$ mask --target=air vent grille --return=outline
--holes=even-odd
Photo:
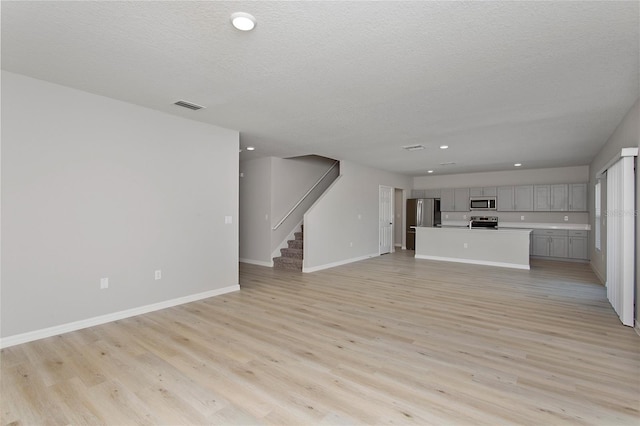
[[[173,104],[175,105],[186,108],[192,110],[199,110],[205,108],[204,106],[199,105],[189,102],[183,100],[179,100]]]
[[[409,151],[415,151],[424,149],[426,148],[422,145],[419,144],[417,145],[403,146],[402,148]]]
[[[455,165],[457,163],[453,162],[444,162],[442,163],[438,163],[443,166]]]

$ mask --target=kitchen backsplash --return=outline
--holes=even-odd
[[[444,222],[449,221],[462,221],[469,220],[469,216],[497,216],[500,222],[515,222],[538,223],[564,223],[589,224],[589,212],[509,212],[487,211],[470,211],[468,212],[442,212],[441,220]],[[566,215],[567,221],[563,220]]]

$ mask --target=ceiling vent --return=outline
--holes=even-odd
[[[455,165],[457,163],[453,162],[444,162],[442,163],[438,163],[443,166]]]
[[[404,146],[402,148],[409,151],[415,151],[424,149],[426,148],[422,145],[418,145],[420,144],[416,145]]]
[[[199,105],[189,102],[183,100],[179,100],[173,104],[175,105],[186,108],[192,110],[199,110],[205,108],[204,106]]]

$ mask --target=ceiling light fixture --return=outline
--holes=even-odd
[[[515,163],[514,165],[515,167],[519,167],[523,165],[520,163]]]
[[[431,174],[431,173],[435,172],[432,170],[428,170],[427,173]]]
[[[251,146],[247,146],[246,149],[248,151],[254,151],[255,149],[255,147]]]
[[[233,26],[237,29],[243,31],[250,31],[255,27],[256,23],[256,19],[251,15],[247,13],[241,12],[236,12],[231,15],[231,21]]]
[[[441,144],[440,149],[447,149],[450,147],[447,145],[442,145]]]

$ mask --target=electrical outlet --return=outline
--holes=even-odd
[[[465,249],[468,248],[468,243],[465,242],[463,245],[463,246]]]
[[[156,270],[155,273],[155,280],[160,280],[162,277],[162,271],[160,270]]]
[[[232,224],[232,216],[225,216],[224,219],[224,223],[227,224]]]
[[[521,221],[524,221],[525,220],[525,216],[523,214],[520,218]]]
[[[350,242],[350,247],[353,247],[353,242]]]
[[[568,221],[569,220],[568,216],[564,216],[564,221]]]
[[[467,219],[467,215],[465,215],[467,214],[463,215],[463,219],[467,220],[465,219]]]
[[[107,289],[109,285],[108,280],[109,279],[105,277],[100,279],[100,289]]]

